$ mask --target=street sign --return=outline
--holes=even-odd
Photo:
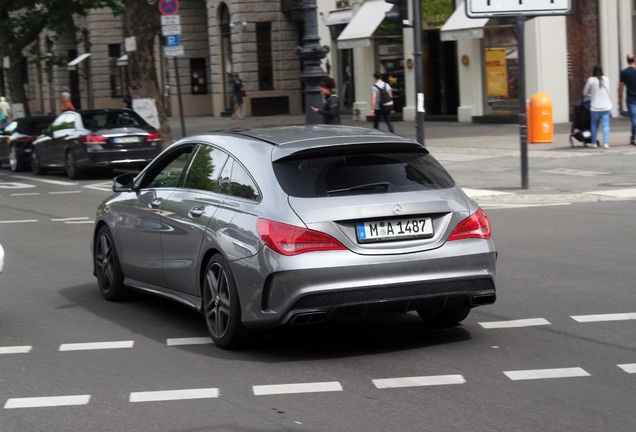
[[[164,47],[164,53],[166,57],[170,57],[183,56],[184,54],[184,48],[181,44],[177,46],[168,46]]]
[[[526,16],[530,17],[541,16],[553,16],[570,14],[573,9],[572,0],[520,0],[516,1],[506,0],[466,0],[466,15],[470,18],[514,17],[519,16]]]
[[[160,12],[164,15],[172,15],[176,14],[179,8],[179,5],[178,0],[161,0],[159,3],[159,8]]]
[[[165,25],[167,26],[162,26],[162,35],[165,36],[174,35],[178,35],[182,33],[181,26],[182,25]]]
[[[161,25],[163,26],[180,25],[180,15],[162,15],[161,18]]]
[[[169,47],[174,47],[179,46],[179,37],[176,35],[170,35],[166,36],[166,45]]]

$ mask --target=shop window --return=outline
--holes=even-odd
[[[208,93],[207,86],[207,71],[206,67],[205,58],[191,58],[190,61],[190,70],[191,82],[192,94],[204,94]]]
[[[256,24],[258,75],[259,83],[259,90],[263,91],[272,90],[274,89],[273,82],[273,69],[272,54],[271,31],[271,23],[267,22],[257,23]]]
[[[123,93],[126,69],[127,67],[118,66],[117,61],[121,56],[121,44],[109,44],[108,47],[110,76],[110,89],[112,98],[123,97]]]

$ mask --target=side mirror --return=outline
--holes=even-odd
[[[136,191],[137,189],[134,184],[135,174],[133,173],[126,173],[115,177],[113,180],[112,189],[115,192],[125,192]]]

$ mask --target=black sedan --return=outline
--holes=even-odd
[[[31,169],[37,175],[42,174],[49,168],[64,168],[69,178],[74,179],[80,178],[88,169],[99,169],[119,167],[126,168],[141,168],[159,154],[162,148],[162,140],[158,131],[132,110],[122,109],[100,109],[102,110],[68,111],[63,113],[55,119],[46,133],[38,137],[34,143],[31,158]]]
[[[15,120],[8,125],[0,137],[0,165],[8,161],[10,168],[14,171],[21,171],[27,168],[31,159],[31,150],[33,141],[40,135],[44,133],[55,118],[55,116],[33,116],[20,118]]]

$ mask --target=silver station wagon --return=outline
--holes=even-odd
[[[123,300],[131,287],[172,299],[202,312],[211,338],[221,348],[237,348],[246,345],[255,331],[286,325],[312,324],[330,320],[416,311],[426,323],[437,326],[452,326],[462,321],[473,307],[495,302],[495,271],[497,254],[486,213],[462,191],[426,148],[411,140],[367,128],[315,125],[210,133],[185,138],[168,147],[138,175],[126,174],[114,178],[113,194],[98,207],[93,241],[94,273],[105,299]]]

